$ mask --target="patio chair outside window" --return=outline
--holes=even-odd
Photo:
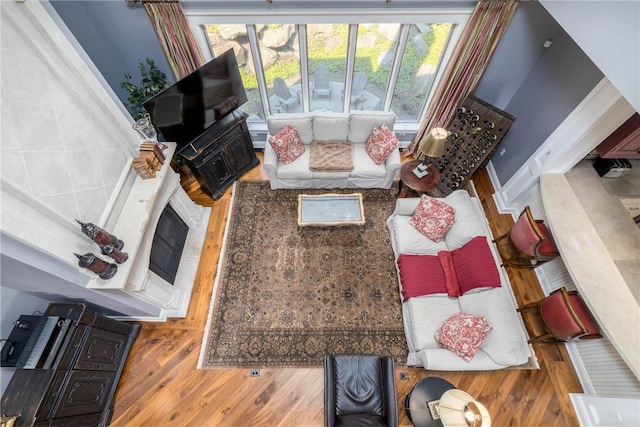
[[[298,93],[290,90],[287,86],[285,82],[282,78],[275,78],[274,83],[274,89],[276,97],[281,105],[285,106],[287,113],[291,104],[295,103],[300,104],[300,99]]]
[[[314,71],[314,85],[312,89],[312,95],[315,100],[315,95],[322,96],[326,96],[331,97],[331,87],[330,74],[328,69],[324,63],[322,63],[317,65]]]
[[[368,75],[364,72],[355,72],[353,80],[351,98],[351,103],[355,104],[357,109],[358,103],[365,101],[365,89],[368,79]]]

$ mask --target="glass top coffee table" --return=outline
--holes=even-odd
[[[352,194],[328,194],[314,195],[300,194],[298,197],[298,226],[334,226],[357,225],[365,225],[364,211],[361,192]]]

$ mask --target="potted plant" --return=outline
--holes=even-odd
[[[145,116],[146,112],[143,106],[144,101],[170,86],[166,76],[161,70],[159,70],[152,59],[146,58],[145,62],[140,62],[138,68],[140,72],[141,78],[139,85],[132,83],[132,75],[128,73],[124,74],[125,80],[121,82],[121,86],[127,90],[129,94],[128,101],[125,105],[127,109],[136,121],[141,119]],[[186,159],[178,155],[174,155],[172,161],[176,171],[180,170],[186,174],[191,174],[191,170],[186,163]]]
[[[164,73],[157,67],[152,59],[146,58],[145,62],[140,62],[138,66],[141,77],[139,84],[137,85],[132,82],[132,75],[128,73],[124,74],[125,80],[121,82],[121,86],[127,90],[129,94],[128,101],[125,105],[127,109],[135,120],[142,118],[146,112],[143,106],[143,102],[163,90],[170,86]]]

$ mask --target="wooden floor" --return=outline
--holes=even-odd
[[[141,335],[133,346],[117,391],[112,426],[286,426],[323,426],[323,368],[305,369],[262,369],[259,377],[250,377],[249,370],[197,370],[196,366],[207,316],[225,224],[231,189],[216,203],[201,193],[197,187],[186,182],[188,193],[199,204],[212,207],[212,214],[188,315],[183,319],[172,319],[165,323],[143,323]],[[517,370],[482,372],[439,372],[405,368],[396,368],[397,393],[400,426],[412,426],[404,411],[404,399],[418,380],[428,376],[442,377],[473,396],[488,408],[495,426],[577,426],[578,422],[567,393],[581,393],[582,389],[563,345],[545,344],[534,346],[540,365],[540,370]],[[499,214],[491,196],[493,188],[486,172],[481,169],[473,179],[495,236],[506,231],[513,222],[510,216]],[[508,270],[519,305],[540,299],[543,295],[534,273],[527,270]],[[260,166],[244,175],[242,179],[267,179]],[[399,372],[409,372],[410,380],[399,380]]]

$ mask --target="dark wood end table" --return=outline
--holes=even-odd
[[[434,427],[443,425],[439,419],[433,419],[429,410],[428,402],[439,400],[444,393],[448,390],[456,388],[454,385],[443,379],[435,377],[427,377],[417,382],[405,400],[405,409],[407,416],[415,427]]]
[[[398,190],[398,197],[410,197],[411,193],[415,193],[419,196],[426,192],[436,188],[440,181],[440,172],[432,163],[427,167],[428,174],[420,179],[412,172],[423,160],[411,160],[402,164],[400,171],[400,178]]]

